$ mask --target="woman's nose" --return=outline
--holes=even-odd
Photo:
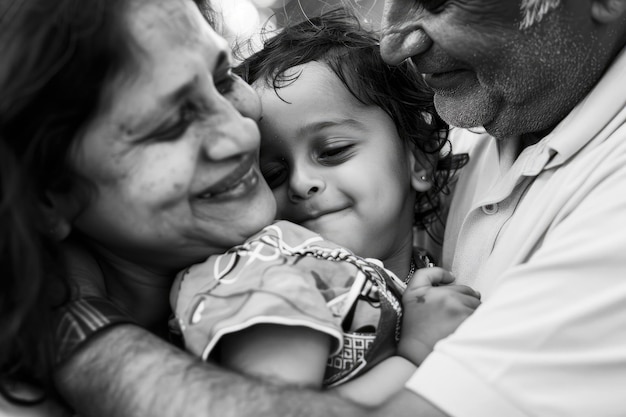
[[[384,61],[391,65],[397,65],[406,59],[416,56],[424,52],[430,48],[432,41],[422,27],[421,20],[424,12],[423,7],[417,2],[402,0],[386,0],[385,5],[381,30],[380,52]]]
[[[234,82],[233,83],[232,90],[225,96],[243,116],[251,119],[258,123],[261,115],[261,103],[260,98],[253,88],[239,77],[235,75],[233,75]]]
[[[318,173],[311,169],[304,169],[302,167],[293,171],[290,177],[289,182],[288,196],[290,201],[296,203],[300,201],[307,200],[320,193],[325,189],[325,182],[322,176]]]
[[[204,143],[205,153],[208,159],[216,161],[222,160],[253,152],[257,153],[260,146],[260,134],[257,124],[261,111],[260,99],[254,90],[237,76],[230,91],[224,95],[223,108],[208,123],[212,125],[206,130]]]

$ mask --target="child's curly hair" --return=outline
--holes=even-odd
[[[244,59],[234,71],[250,84],[260,81],[277,90],[297,80],[299,73],[286,76],[285,72],[290,68],[313,61],[326,64],[338,77],[354,97],[364,104],[378,106],[392,118],[401,139],[412,143],[425,154],[438,154],[439,158],[427,158],[436,161],[431,190],[425,193],[418,193],[415,214],[415,225],[424,229],[436,221],[444,222],[440,215],[441,195],[449,192],[448,185],[455,171],[467,162],[467,155],[453,155],[447,138],[448,126],[436,113],[433,102],[433,94],[411,61],[407,60],[397,66],[387,65],[380,56],[379,39],[376,33],[363,27],[356,15],[348,8],[341,7],[296,24],[290,25],[275,33],[264,31],[263,49]],[[236,47],[236,54],[242,55],[243,45]]]

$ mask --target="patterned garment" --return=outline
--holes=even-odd
[[[56,315],[56,362],[58,366],[65,361],[95,334],[113,325],[120,324],[134,323],[134,321],[111,302],[105,299],[94,297],[84,297],[84,298],[71,301],[59,309]]]
[[[279,221],[269,226],[242,244],[221,255],[212,256],[202,263],[181,272],[173,289],[175,324],[182,333],[186,348],[204,359],[208,357],[222,336],[259,324],[276,324],[305,326],[330,335],[335,341],[327,367],[324,384],[328,387],[342,383],[364,372],[382,360],[394,354],[398,338],[401,315],[400,294],[404,284],[376,260],[362,258],[306,229],[286,221]]]

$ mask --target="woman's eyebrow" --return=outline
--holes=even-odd
[[[167,92],[155,99],[153,108],[148,107],[146,112],[150,113],[166,108],[179,103],[183,101],[192,94],[192,93],[197,87],[198,81],[198,77],[197,75],[178,86],[171,91]]]
[[[173,90],[160,94],[153,99],[149,105],[145,105],[138,108],[131,114],[125,116],[122,125],[126,134],[134,135],[136,132],[140,132],[146,129],[150,129],[154,123],[160,121],[167,112],[173,107],[186,100],[197,87],[197,81],[198,77],[194,76],[193,78],[185,81],[180,85],[173,88]]]
[[[191,94],[197,87],[199,76],[195,75],[193,78],[187,81],[172,91],[165,94],[156,100],[158,107],[163,107],[174,103],[178,103],[182,101]],[[228,53],[225,51],[220,51],[216,59],[216,62],[213,71],[217,72],[223,69],[230,69],[230,65],[231,65]]]
[[[197,88],[198,81],[198,77],[197,75],[183,84],[170,93],[166,94],[159,101],[166,105],[173,103],[177,103],[183,100],[187,97]]]
[[[197,87],[199,76],[197,74],[192,78],[185,81],[180,85],[175,87],[170,91],[165,92],[159,95],[153,100],[152,105],[143,107],[141,111],[136,112],[133,118],[134,122],[130,124],[139,127],[139,126],[152,123],[154,119],[166,109],[183,101],[192,94]],[[213,71],[217,72],[225,69],[229,69],[231,64],[229,54],[225,51],[220,51],[217,56]]]

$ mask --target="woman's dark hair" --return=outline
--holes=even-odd
[[[7,380],[27,382],[49,389],[51,385],[50,377],[53,364],[53,340],[51,315],[54,308],[68,295],[58,261],[59,254],[56,245],[42,229],[41,214],[32,193],[27,192],[32,186],[12,151],[5,146],[4,141],[0,141],[0,393],[11,399],[10,393],[5,391]]]
[[[69,192],[77,183],[77,178],[69,162],[69,153],[85,124],[92,119],[99,105],[105,84],[119,71],[125,60],[127,36],[123,22],[125,7],[123,0],[94,0],[87,6],[78,0],[25,0],[13,2],[3,10],[0,34],[0,48],[3,52],[3,63],[0,69],[0,138],[2,150],[0,225],[1,276],[0,339],[0,377],[4,380],[18,380],[36,384],[46,389],[51,389],[51,377],[54,364],[54,324],[52,319],[55,300],[50,286],[54,281],[64,282],[63,268],[55,242],[50,237],[42,208],[48,191]],[[3,392],[11,400],[10,392]]]
[[[260,81],[271,87],[280,95],[278,90],[298,79],[300,73],[285,75],[288,69],[313,61],[321,62],[331,69],[355,98],[365,105],[374,105],[386,112],[393,121],[401,138],[414,145],[425,154],[440,154],[449,144],[447,137],[448,126],[436,113],[433,102],[433,94],[411,61],[407,60],[397,66],[387,65],[381,58],[377,33],[363,27],[356,15],[349,8],[341,7],[329,11],[319,16],[286,27],[276,33],[264,32],[263,48],[244,59],[234,71],[250,84]],[[467,155],[456,155],[448,152],[437,161],[431,192],[418,194],[415,217],[415,225],[425,228],[436,220],[441,221],[439,214],[441,194],[448,192],[448,184],[455,171],[467,162]],[[238,45],[237,54],[243,55],[249,45]]]
[[[56,242],[51,239],[42,209],[48,192],[76,192],[89,183],[77,175],[70,163],[69,155],[87,125],[106,101],[106,88],[111,81],[132,69],[134,44],[125,19],[130,0],[0,0],[0,50],[2,54],[0,69],[0,349],[0,393],[13,400],[2,382],[13,379],[37,384],[47,390],[51,387],[54,341],[53,309],[70,294]],[[197,0],[197,5],[209,21],[210,10],[205,1]]]

